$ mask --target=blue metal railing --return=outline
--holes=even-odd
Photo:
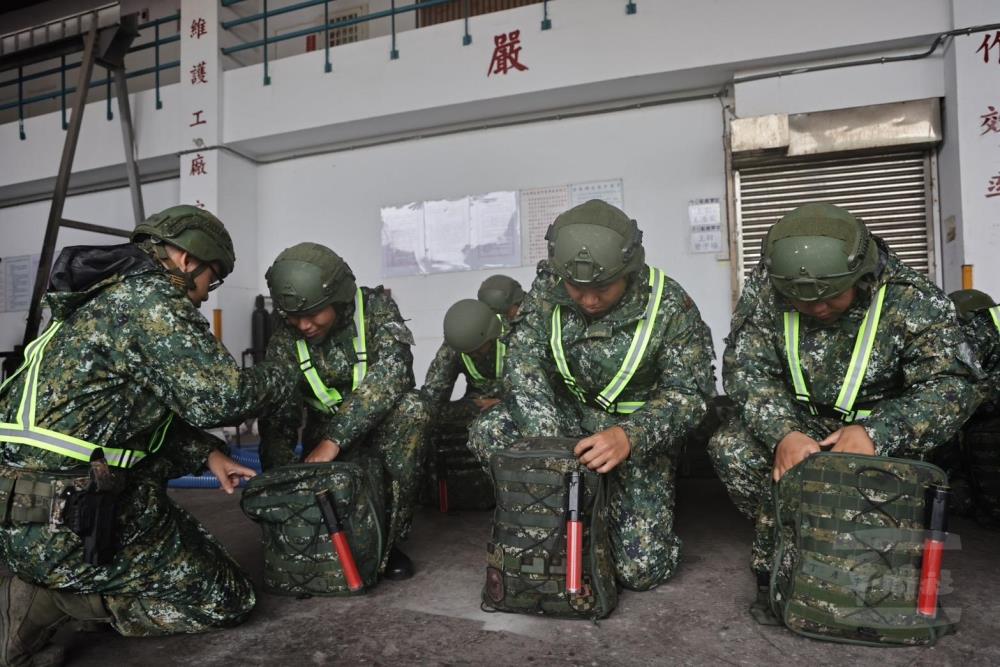
[[[76,86],[67,86],[66,73],[82,66],[80,62],[66,63],[66,56],[60,56],[60,66],[25,75],[20,67],[16,78],[0,82],[0,88],[16,85],[18,90],[17,101],[0,105],[0,111],[18,108],[19,133],[22,141],[26,139],[24,128],[24,109],[29,105],[58,98],[60,99],[62,126],[64,130],[68,128],[67,113],[67,97],[76,91]],[[151,67],[127,71],[127,78],[134,78],[154,74],[155,80],[156,109],[162,109],[162,102],[160,94],[160,72],[181,66],[179,60],[160,62],[160,48],[165,45],[180,41],[180,12],[136,26],[140,31],[149,28],[154,28],[154,40],[131,47],[127,53],[134,53],[153,48],[155,64]],[[59,89],[54,91],[25,98],[23,92],[24,83],[58,74],[60,77]],[[109,121],[113,119],[111,86],[113,78],[109,74],[104,78],[90,83],[91,87],[106,86],[107,108],[106,116]],[[160,32],[161,25],[176,22],[178,33],[161,38]]]
[[[329,0],[307,0],[276,9],[268,10],[267,0],[263,0],[263,11],[258,13],[221,22],[222,29],[229,30],[244,25],[263,22],[263,38],[226,48],[220,49],[225,56],[251,49],[263,48],[263,77],[264,85],[270,85],[268,46],[284,41],[322,33],[325,41],[325,55],[324,72],[332,71],[329,49],[329,32],[389,17],[390,22],[391,38],[390,59],[396,59],[400,56],[397,46],[396,16],[406,13],[454,2],[456,0],[427,0],[397,7],[395,0],[391,0],[390,8],[354,18],[347,18],[330,22],[329,17]],[[324,6],[324,21],[323,25],[300,29],[272,37],[267,34],[267,21],[269,17],[319,6]],[[463,45],[471,44],[472,39],[468,29],[469,4],[467,0],[463,3],[465,18],[465,32],[462,39]],[[221,0],[221,7],[230,7],[246,0]]]

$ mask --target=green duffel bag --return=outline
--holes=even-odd
[[[916,613],[925,533],[927,494],[934,487],[948,484],[945,471],[929,463],[893,458],[823,452],[813,455],[787,472],[775,488],[775,549],[770,592],[771,610],[792,631],[812,638],[864,645],[928,645],[955,629],[943,610],[939,608],[934,619]]]
[[[617,605],[617,591],[607,525],[607,479],[578,463],[572,451],[578,440],[566,438],[536,438],[522,441],[490,458],[496,498],[491,540],[487,547],[487,574],[481,600],[485,609],[573,618],[596,619],[607,617]],[[580,472],[582,477],[581,520],[583,527],[582,590],[577,594],[567,594],[566,585],[568,487],[571,472]]]
[[[344,531],[364,586],[359,593],[376,584],[386,541],[386,528],[384,524],[384,489],[381,465],[377,459],[370,458],[352,462],[334,462],[318,464],[297,464],[274,469],[252,479],[244,490],[240,505],[247,516],[261,525],[264,550],[264,589],[270,593],[301,596],[316,595],[328,596],[351,595],[317,502],[316,494],[324,490],[329,491],[338,518]]]

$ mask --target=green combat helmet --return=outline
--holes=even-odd
[[[444,338],[447,345],[457,352],[467,354],[476,350],[484,344],[497,338],[502,332],[502,325],[496,313],[486,304],[476,299],[463,299],[452,305],[448,310],[444,319]]]
[[[334,303],[346,303],[353,300],[357,288],[354,275],[346,262],[332,250],[320,244],[304,242],[283,250],[264,275],[275,307],[286,315],[304,314]]]
[[[509,309],[513,306],[521,303],[524,296],[523,288],[518,281],[506,275],[498,274],[489,277],[482,282],[477,294],[478,300],[486,304],[495,312],[502,315],[506,315]]]
[[[220,270],[218,278],[223,279],[234,269],[235,257],[232,239],[221,221],[208,211],[189,205],[176,205],[155,214],[136,226],[129,239],[134,243],[148,240],[152,242],[156,258],[169,263],[169,257],[163,244],[167,243],[187,252],[204,263],[192,272],[184,273],[174,266],[167,271],[189,290],[195,289],[194,279],[213,263],[217,264]]]
[[[874,275],[878,265],[879,252],[877,244],[863,223],[846,210],[830,204],[815,203],[804,205],[788,213],[768,231],[763,244],[764,261],[771,281],[777,291],[789,299],[806,302],[826,300],[835,297],[849,289],[865,276]]]
[[[953,301],[957,309],[959,316],[963,320],[971,320],[976,312],[990,308],[996,305],[993,299],[987,294],[981,291],[973,289],[968,289],[964,290],[958,290],[949,294],[949,298]]]
[[[623,211],[601,200],[590,200],[559,215],[549,227],[545,237],[548,242],[548,256],[551,269],[559,276],[577,285],[601,287],[641,269],[645,259],[641,233],[635,220],[630,219]]]

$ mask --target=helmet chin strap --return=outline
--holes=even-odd
[[[163,241],[155,242],[153,246],[156,256],[166,268],[170,282],[176,286],[187,291],[193,291],[197,289],[195,279],[206,270],[208,264],[203,262],[198,265],[193,271],[187,272],[182,271],[170,257]]]

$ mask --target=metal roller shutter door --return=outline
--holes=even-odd
[[[842,206],[861,218],[873,232],[886,240],[891,248],[909,265],[933,277],[934,261],[932,238],[931,179],[932,157],[926,151],[812,160],[781,159],[765,163],[738,167],[734,174],[737,212],[738,270],[744,278],[760,260],[761,242],[768,228],[795,207],[809,202],[822,201]]]

